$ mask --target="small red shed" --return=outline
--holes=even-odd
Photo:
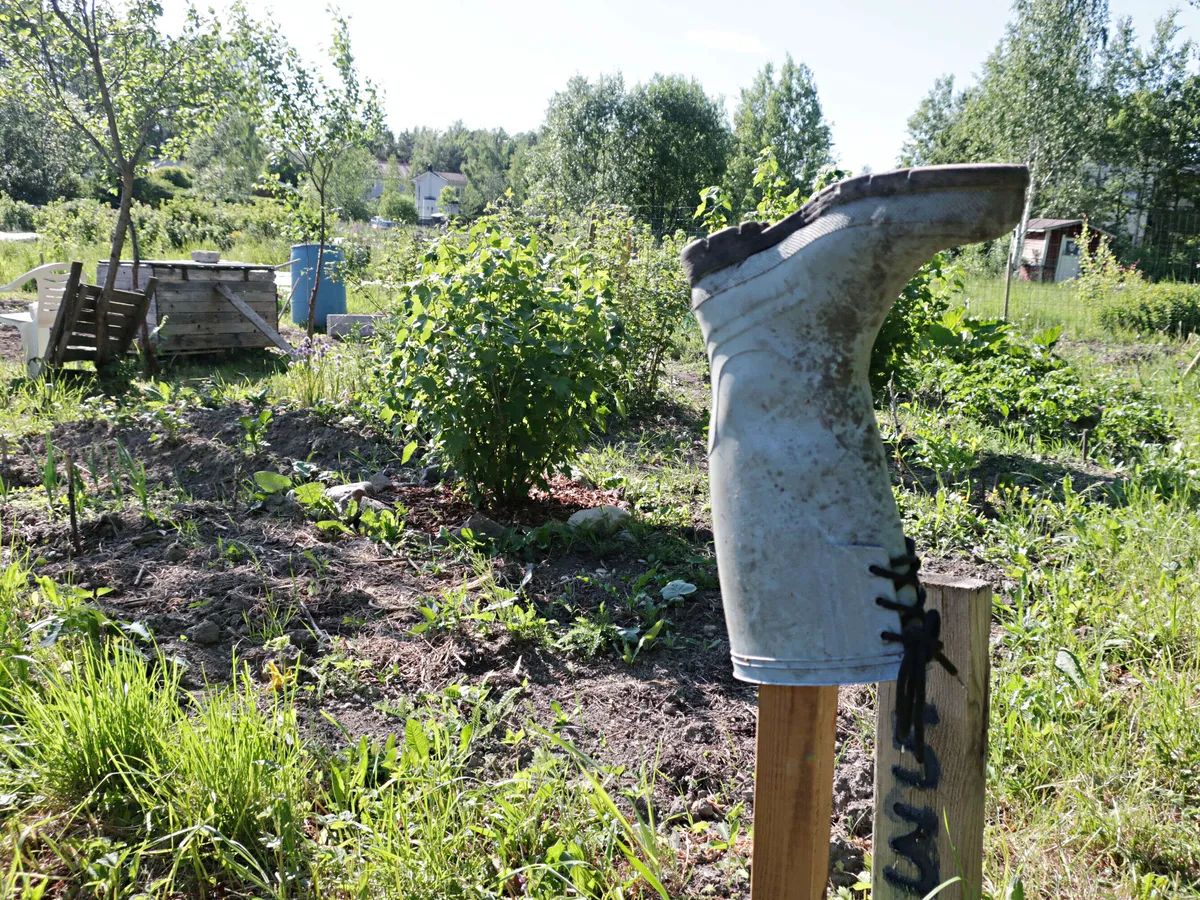
[[[1069,280],[1077,276],[1079,272],[1080,239],[1084,224],[1082,219],[1060,219],[1038,218],[1029,220],[1026,231],[1020,269],[1020,278],[1031,281],[1060,282]],[[1101,238],[1107,234],[1089,223],[1089,253],[1094,253]]]

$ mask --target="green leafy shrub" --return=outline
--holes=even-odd
[[[1077,438],[1085,428],[1092,435],[1092,445],[1121,457],[1136,456],[1144,445],[1169,442],[1174,426],[1168,413],[1140,391],[1117,379],[1103,375],[1085,382],[1069,363],[1053,353],[1062,327],[1048,329],[1030,340],[1022,339],[1010,324],[998,319],[977,319],[958,308],[931,325],[918,370],[917,396],[930,405],[945,405],[976,420],[995,425],[1015,425],[1032,434],[1051,439]]]
[[[612,385],[617,402],[625,408],[644,407],[656,399],[664,365],[678,328],[690,311],[690,289],[679,261],[680,251],[688,239],[682,232],[657,238],[649,225],[638,223],[624,208],[593,206],[586,211],[587,229],[563,253],[596,280],[607,279],[612,287],[612,308],[622,323],[625,350],[621,378]]]
[[[156,208],[175,198],[178,190],[174,184],[164,179],[156,172],[152,172],[144,176],[140,176],[135,179],[133,200]]]
[[[961,290],[961,270],[948,268],[948,257],[944,254],[938,254],[910,279],[890,310],[873,344],[870,368],[870,382],[876,394],[881,394],[891,381],[899,388],[907,387],[913,379],[912,368],[920,348],[931,327],[946,310],[953,293]]]
[[[454,232],[432,245],[411,288],[409,316],[398,333],[390,367],[392,386],[385,403],[394,424],[428,432],[466,482],[473,498],[510,502],[525,497],[532,485],[544,485],[547,474],[566,465],[609,410],[601,402],[616,373],[621,351],[620,323],[611,309],[611,291],[606,281],[564,269],[531,224],[515,213],[504,211],[480,218],[466,233]]]
[[[34,230],[35,206],[15,199],[0,191],[0,231],[11,232],[26,232]]]
[[[234,245],[232,236],[236,229],[236,221],[224,205],[187,197],[172,199],[162,207],[164,218],[163,227],[166,240],[174,247],[183,247],[191,245],[206,245],[226,249]]]
[[[99,201],[86,199],[65,201],[56,200],[40,208],[35,215],[36,230],[43,235],[43,240],[51,247],[58,249],[106,242],[110,239],[116,220],[116,211]]]
[[[1091,250],[1093,235],[1085,220],[1078,244],[1080,248],[1078,276],[1073,281],[1076,297],[1080,303],[1100,307],[1114,295],[1143,284],[1145,279],[1135,266],[1122,266],[1112,250],[1110,241],[1103,233],[1098,238],[1095,248]]]
[[[1138,284],[1112,296],[1100,312],[1100,323],[1109,330],[1120,329],[1141,332],[1156,332],[1174,334],[1200,332],[1200,284],[1158,283],[1154,284]]]
[[[380,199],[379,208],[379,216],[398,222],[409,224],[416,224],[418,217],[418,212],[415,200],[411,195],[395,190],[384,190]]]
[[[190,189],[193,185],[193,178],[191,172],[186,168],[179,166],[164,166],[154,170],[154,174],[161,180],[181,189]]]

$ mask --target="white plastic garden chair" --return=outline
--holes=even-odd
[[[28,312],[0,313],[0,324],[15,325],[20,333],[27,366],[34,367],[35,361],[43,359],[48,347],[50,331],[54,323],[70,273],[70,263],[50,263],[38,267],[19,276],[7,285],[0,286],[0,291],[18,290],[30,280],[35,280],[37,285],[37,298],[29,307]]]

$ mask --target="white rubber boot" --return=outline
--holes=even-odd
[[[713,389],[709,454],[717,560],[736,678],[751,682],[786,685],[826,685],[894,680],[904,659],[900,680],[908,692],[923,691],[925,665],[939,654],[936,615],[926,618],[916,582],[916,558],[905,542],[873,410],[867,371],[873,342],[892,303],[915,270],[939,250],[1001,236],[1018,223],[1029,175],[1024,166],[962,165],[903,170],[850,179],[822,191],[796,213],[770,227],[748,222],[687,246],[682,257],[692,285],[692,306],[703,332],[711,363]]]

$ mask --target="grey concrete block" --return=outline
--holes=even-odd
[[[377,314],[332,314],[327,317],[326,329],[329,337],[345,338],[356,333],[363,337],[369,337],[374,335],[376,325],[382,322],[387,316]]]

